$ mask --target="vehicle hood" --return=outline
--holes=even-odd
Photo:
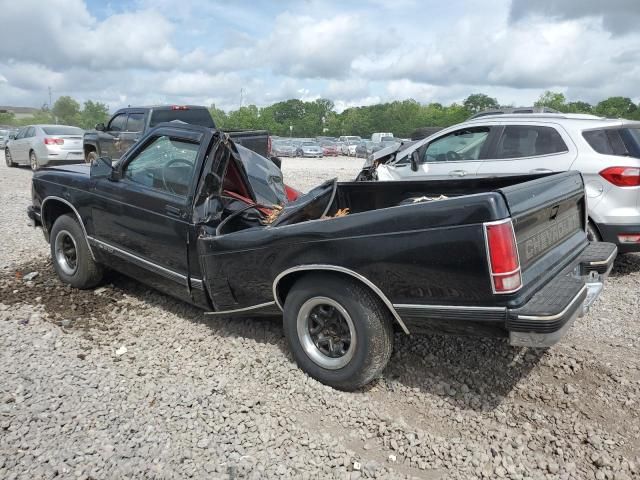
[[[84,174],[88,176],[90,172],[90,164],[83,163],[81,164],[59,165],[58,166],[46,167],[42,169],[43,172],[52,171],[59,172],[63,171],[70,172],[78,174]]]
[[[304,151],[321,151],[321,148],[316,146],[303,146],[300,148]]]

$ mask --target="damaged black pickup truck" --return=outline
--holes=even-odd
[[[582,315],[598,296],[615,257],[617,247],[608,243],[589,243],[585,233],[585,197],[582,177],[577,171],[548,175],[425,181],[325,183],[293,201],[287,201],[281,172],[272,162],[232,142],[222,131],[191,125],[163,124],[152,130],[115,164],[102,157],[90,164],[43,169],[33,175],[33,204],[27,212],[34,223],[42,226],[60,280],[78,288],[91,288],[100,282],[103,267],[113,268],[216,315],[283,315],[285,336],[299,366],[313,377],[336,388],[351,390],[366,384],[383,370],[391,355],[394,329],[409,335],[427,331],[504,336],[515,346],[546,347],[558,341],[576,318]]]

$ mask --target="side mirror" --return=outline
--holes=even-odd
[[[17,135],[15,134],[10,134],[9,137],[9,139],[14,140],[15,140]]]
[[[105,127],[104,123],[99,123],[95,125],[95,130],[100,131],[105,131]]]
[[[411,168],[412,171],[417,172],[419,167],[418,166],[420,162],[420,155],[418,151],[419,150],[414,150],[412,153],[410,158]]]
[[[93,179],[103,178],[107,178],[112,179],[114,170],[112,164],[112,159],[109,157],[98,157],[91,163],[90,170],[90,177]]]

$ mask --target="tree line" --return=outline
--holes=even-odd
[[[446,127],[463,121],[473,114],[483,110],[514,106],[500,104],[497,99],[481,93],[475,93],[468,96],[463,102],[446,105],[435,103],[422,104],[412,99],[346,109],[340,113],[336,113],[334,103],[326,98],[309,101],[294,99],[279,102],[263,107],[250,105],[226,112],[212,104],[209,109],[217,126],[223,129],[266,129],[275,135],[299,137],[353,135],[368,137],[374,132],[391,132],[398,137],[409,137],[414,130],[421,127]],[[51,109],[43,108],[31,118],[17,119],[10,113],[0,113],[0,124],[19,125],[38,123],[54,123],[72,125],[87,129],[93,128],[96,123],[106,122],[109,116],[108,105],[88,100],[82,106],[70,96],[62,96],[56,101]],[[640,120],[640,105],[634,104],[630,98],[618,96],[605,99],[594,105],[584,101],[567,101],[565,95],[559,92],[545,91],[533,105],[550,107],[565,113],[587,113],[608,117]]]
[[[6,125],[21,126],[35,124],[57,124],[77,126],[86,129],[93,129],[97,123],[107,122],[109,116],[109,109],[106,104],[99,102],[88,100],[81,106],[79,102],[69,96],[61,96],[56,101],[51,108],[45,105],[31,117],[17,118],[12,112],[0,113],[0,125]]]

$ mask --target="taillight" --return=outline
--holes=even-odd
[[[46,145],[63,145],[64,143],[64,139],[58,138],[46,138],[45,137],[44,142]]]
[[[640,233],[632,233],[628,234],[620,234],[618,235],[618,239],[620,243],[631,244],[629,243],[634,244],[640,243]]]
[[[509,219],[503,221],[487,223],[484,224],[487,253],[489,263],[492,285],[493,293],[511,293],[519,290],[522,286],[522,282],[520,264],[512,221]]]
[[[188,107],[186,106],[182,106],[174,105],[170,108],[173,110],[188,110]]]
[[[599,174],[608,181],[616,186],[627,187],[640,186],[640,168],[630,167],[609,167],[609,168],[602,170]]]

